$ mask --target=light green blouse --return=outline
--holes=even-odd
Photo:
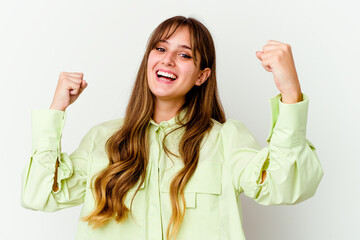
[[[281,93],[270,99],[272,118],[271,128],[267,139],[268,145],[262,149],[246,126],[238,120],[229,119],[223,124],[213,120],[214,125],[209,135],[202,140],[198,166],[185,189],[186,213],[178,234],[178,240],[201,239],[207,240],[226,239],[235,240],[245,239],[242,223],[242,217],[238,202],[239,194],[243,192],[246,196],[263,205],[296,204],[314,196],[324,173],[316,153],[316,149],[306,137],[308,105],[308,96],[303,93],[303,101],[292,104],[281,103]],[[61,151],[61,138],[66,116],[66,111],[42,109],[32,111],[32,153],[22,173],[22,206],[30,209],[51,212],[82,204],[81,216],[87,215],[95,205],[90,186],[90,178],[108,165],[108,160],[105,150],[105,142],[122,124],[123,118],[106,121],[91,128],[81,141],[77,149],[69,155]],[[86,222],[79,220],[76,239],[80,240],[109,240],[134,239],[159,240],[164,239],[171,214],[169,191],[170,182],[175,173],[183,167],[182,161],[170,155],[174,164],[164,152],[160,143],[165,133],[178,126],[175,117],[159,124],[151,120],[149,129],[150,133],[150,155],[146,178],[134,200],[132,208],[135,221],[130,217],[122,224],[111,221],[101,228],[94,231]],[[178,155],[179,136],[183,133],[178,130],[168,136],[166,144],[171,151]],[[58,170],[57,182],[59,187],[57,192],[52,191],[56,161],[58,157],[60,162]],[[128,208],[137,185],[126,195],[125,204]],[[260,184],[262,171],[266,169],[267,175],[265,181]]]

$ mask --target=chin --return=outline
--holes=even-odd
[[[165,93],[152,92],[155,97],[155,98],[163,100],[168,100],[172,98],[173,98],[173,96],[169,94]]]

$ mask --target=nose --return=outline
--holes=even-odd
[[[166,52],[166,54],[164,54],[164,56],[162,60],[162,63],[166,66],[174,66],[175,64],[174,57],[174,53],[170,52]]]

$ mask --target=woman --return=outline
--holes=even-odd
[[[238,197],[241,192],[263,205],[296,204],[314,195],[324,173],[313,146],[306,138],[306,128],[308,97],[301,91],[295,68],[290,46],[276,41],[270,41],[256,55],[266,70],[273,73],[275,84],[281,93],[271,99],[272,126],[268,139],[269,147],[261,148],[250,132],[240,121],[230,119],[226,121],[224,112],[218,96],[216,77],[215,50],[212,38],[206,27],[196,19],[176,16],[161,23],[151,34],[131,95],[124,118],[107,121],[91,128],[82,140],[79,147],[70,155],[61,152],[60,143],[66,108],[73,103],[87,86],[82,73],[61,73],[53,101],[50,110],[32,110],[33,151],[30,160],[23,172],[22,205],[27,208],[45,211],[54,211],[83,203],[76,239],[245,239],[242,227],[242,216],[238,212]]]

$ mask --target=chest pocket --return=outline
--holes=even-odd
[[[218,195],[222,194],[222,180],[221,172],[222,174],[221,164],[217,162],[209,162],[199,163],[197,168],[193,175],[186,185],[184,190],[185,198],[187,204],[187,208],[205,208],[210,207],[215,204],[216,206],[218,199]]]
[[[185,215],[178,235],[178,239],[193,239],[192,231],[202,232],[201,239],[219,239],[220,231],[220,197],[222,193],[222,166],[221,162],[213,161],[201,161],[198,165],[196,170],[184,189],[184,194],[186,205]],[[172,178],[180,169],[170,169],[164,176],[160,190],[164,200],[170,201],[169,189]],[[170,210],[169,217],[171,214],[171,204],[167,203],[169,212]]]

